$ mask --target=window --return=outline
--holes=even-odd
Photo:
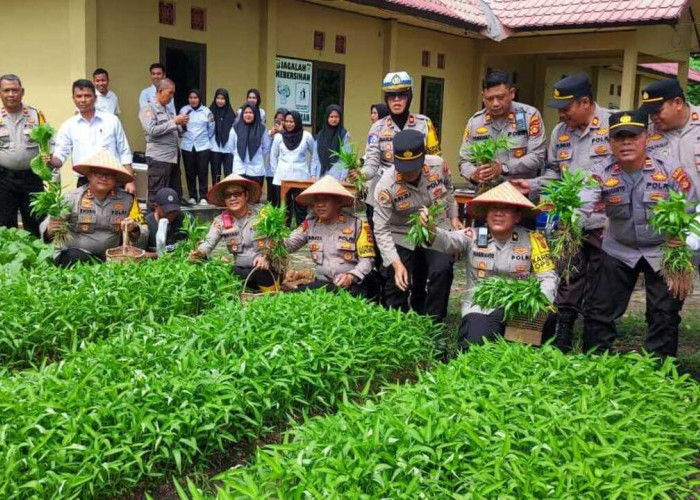
[[[175,7],[173,3],[165,1],[159,1],[159,23],[166,25],[175,25]]]
[[[437,58],[437,68],[440,69],[445,69],[445,54],[441,53],[438,53]]]
[[[425,67],[429,67],[430,65],[430,52],[428,51],[422,51],[422,66]]]
[[[609,91],[609,95],[614,96],[615,92],[615,84],[610,84]]]
[[[206,9],[195,7],[191,7],[191,29],[199,31],[206,31]]]
[[[323,50],[325,45],[325,33],[320,31],[315,31],[314,33],[314,37],[313,44],[314,50]]]
[[[421,94],[421,103],[420,112],[429,117],[435,126],[439,136],[440,135],[442,118],[444,87],[444,78],[422,77]]]
[[[346,52],[346,36],[342,35],[336,35],[335,42],[335,53],[340,54],[345,54]]]

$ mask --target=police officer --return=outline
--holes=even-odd
[[[373,196],[376,184],[382,176],[385,170],[394,165],[393,137],[402,130],[416,130],[423,135],[427,154],[434,155],[440,155],[440,145],[436,130],[429,117],[419,114],[411,114],[410,107],[413,96],[413,81],[408,73],[401,71],[389,73],[385,76],[382,85],[385,102],[389,109],[390,114],[384,118],[377,120],[372,126],[368,134],[365,152],[365,160],[362,171],[367,181],[367,193],[366,202],[371,208],[374,204]],[[372,223],[372,209],[368,208],[368,217]]]
[[[172,188],[162,188],[156,194],[153,201],[153,211],[146,216],[145,221],[149,229],[149,236],[147,244],[147,248],[150,257],[159,257],[167,253],[175,251],[180,242],[187,240],[187,234],[182,230],[186,219],[191,218],[191,213],[182,211],[177,193]]]
[[[106,250],[124,244],[122,240],[122,230],[125,225],[131,241],[144,248],[148,237],[148,228],[143,222],[136,197],[118,186],[134,182],[134,177],[110,152],[103,150],[93,156],[74,166],[74,170],[88,179],[87,184],[65,193],[64,197],[72,209],[66,221],[48,217],[40,224],[40,232],[46,241],[52,241],[63,226],[68,223],[68,235],[61,244],[54,244],[54,261],[56,265],[67,267],[79,262],[101,261],[105,259]]]
[[[366,295],[366,279],[372,270],[375,253],[372,234],[368,223],[348,213],[342,211],[342,207],[352,207],[356,197],[346,189],[332,176],[326,175],[296,197],[298,203],[309,206],[313,209],[313,215],[302,222],[284,243],[290,252],[296,252],[307,243],[315,264],[316,280],[297,289],[318,288],[324,287],[330,292],[342,287],[354,295]]]
[[[46,121],[41,111],[23,103],[24,90],[19,77],[13,74],[0,75],[0,99],[2,103],[0,110],[0,226],[17,227],[17,215],[19,210],[24,228],[35,236],[39,237],[39,222],[30,212],[30,194],[43,191],[43,181],[31,171],[30,162],[39,153],[37,143],[29,137],[32,129]]]
[[[423,248],[416,248],[407,238],[410,215],[437,202],[445,203],[445,212],[438,217],[438,226],[447,229],[451,227],[460,228],[449,170],[443,159],[434,155],[426,155],[425,135],[416,130],[403,130],[394,137],[392,147],[395,166],[387,168],[375,188],[374,234],[383,260],[384,306],[408,310],[410,293],[412,308],[420,314],[427,314],[441,322],[446,315],[449,293],[453,277],[454,256]]]
[[[161,80],[154,98],[149,100],[139,111],[139,117],[146,136],[146,159],[148,167],[148,200],[150,205],[153,201],[155,195],[162,187],[172,187],[182,198],[182,190],[178,160],[179,142],[179,135],[182,131],[182,126],[186,126],[189,120],[189,116],[185,114],[175,116],[169,105],[172,101],[175,91],[175,86],[172,80],[166,78]]]
[[[686,170],[695,186],[700,186],[700,107],[687,103],[682,89],[677,79],[668,79],[652,83],[643,90],[641,110],[648,114],[650,119],[648,151],[654,155],[673,158]]]
[[[485,310],[472,303],[475,288],[481,279],[498,275],[516,279],[525,279],[532,275],[536,276],[545,295],[553,301],[557,288],[558,280],[546,241],[541,233],[531,232],[519,225],[522,216],[530,216],[536,213],[535,206],[507,181],[478,196],[469,202],[469,211],[476,217],[486,219],[486,227],[454,231],[449,231],[442,228],[429,228],[434,237],[430,245],[432,249],[447,253],[460,253],[466,256],[467,274],[467,290],[462,303],[462,319],[459,329],[459,347],[465,351],[470,343],[481,343],[486,339],[493,340],[497,334],[504,334],[503,310]],[[421,219],[427,222],[424,212]]]
[[[582,212],[586,215],[593,213],[595,203],[603,202],[609,223],[601,244],[604,251],[601,267],[584,308],[584,351],[596,346],[600,350],[610,350],[617,335],[615,322],[625,311],[639,274],[644,273],[646,290],[648,331],[644,348],[661,356],[675,355],[677,351],[679,315],[685,297],[683,293],[676,293],[674,283],[667,283],[660,271],[664,238],[648,224],[656,201],[668,199],[670,189],[685,193],[690,201],[697,201],[696,191],[688,174],[674,159],[657,157],[647,153],[647,115],[641,111],[626,111],[612,114],[609,119],[610,137],[614,157],[596,166],[593,174],[598,183],[598,187],[585,189],[581,195],[585,203]]]
[[[254,290],[271,291],[276,289],[275,281],[277,277],[269,271],[269,264],[263,254],[266,244],[264,239],[256,238],[254,225],[260,210],[258,203],[261,193],[261,185],[235,174],[230,174],[212,187],[207,194],[207,200],[212,205],[225,207],[224,212],[214,218],[205,240],[188,256],[192,260],[202,260],[212,253],[221,239],[225,240],[227,249],[234,258],[233,273],[243,280],[249,279],[247,287]]]
[[[608,121],[610,112],[594,101],[591,83],[587,75],[578,74],[564,78],[555,84],[549,106],[558,109],[560,121],[552,131],[548,153],[547,169],[544,175],[535,179],[511,181],[526,191],[537,193],[542,182],[547,179],[559,179],[564,171],[574,172],[579,171],[589,173],[595,164],[609,160],[612,153],[609,141]],[[586,293],[590,293],[593,278],[597,275],[602,261],[602,234],[607,221],[600,204],[597,211],[583,221],[583,243],[580,252],[575,258],[569,279],[560,281],[556,302],[558,315],[556,345],[566,352],[572,348],[574,324],[582,308]]]
[[[482,97],[484,108],[474,114],[469,120],[465,129],[463,142],[460,150],[459,167],[462,175],[475,184],[497,181],[502,175],[508,178],[535,178],[544,163],[546,150],[544,126],[540,112],[534,107],[514,101],[515,89],[508,73],[501,70],[493,70],[485,76],[482,82]],[[497,153],[497,160],[488,165],[474,165],[469,147],[477,142],[492,138],[496,139],[502,137],[508,137],[508,150]]]

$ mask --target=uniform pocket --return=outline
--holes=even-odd
[[[604,200],[606,208],[606,214],[609,218],[616,219],[629,219],[631,216],[631,206],[629,194],[625,193],[608,195]]]

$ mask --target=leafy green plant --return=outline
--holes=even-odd
[[[261,297],[242,308],[239,303],[220,300],[219,306],[195,318],[176,318],[162,325],[125,325],[119,333],[76,354],[65,361],[22,372],[0,376],[0,498],[106,498],[122,495],[144,481],[161,481],[169,472],[181,474],[193,466],[209,467],[208,457],[234,449],[242,442],[261,438],[292,418],[331,410],[344,400],[366,397],[372,389],[431,360],[433,323],[426,317],[385,310],[343,293],[336,295],[319,291]]]
[[[45,123],[33,128],[30,133],[30,138],[38,144],[39,154],[31,160],[30,167],[35,174],[45,182],[51,181],[52,177],[52,170],[41,158],[41,156],[50,154],[50,139],[54,136],[55,132],[54,128],[48,123]]]
[[[24,368],[31,364],[38,364],[63,358],[82,349],[91,342],[110,337],[125,328],[138,324],[166,324],[177,316],[195,316],[212,307],[219,301],[232,300],[240,290],[240,283],[231,276],[230,267],[217,259],[202,265],[194,265],[174,255],[168,255],[160,259],[145,261],[137,265],[120,263],[82,266],[66,269],[48,266],[16,274],[0,274],[3,293],[2,310],[0,314],[0,365],[13,368]]]
[[[361,165],[359,161],[359,155],[355,143],[346,143],[341,139],[338,151],[333,151],[331,156],[337,158],[343,168],[347,169],[349,174],[353,173],[353,180],[351,181],[355,189],[356,200],[363,199],[366,194],[366,178],[362,172]]]
[[[270,263],[270,267],[282,275],[287,266],[289,257],[284,241],[292,233],[286,224],[286,208],[283,202],[278,208],[268,202],[260,211],[255,226],[256,238],[266,238],[266,246],[263,252]]]
[[[561,180],[554,180],[542,188],[542,201],[539,208],[548,211],[548,224],[553,217],[558,217],[558,226],[556,235],[550,243],[553,255],[558,262],[562,272],[562,277],[568,282],[572,274],[575,270],[572,263],[581,248],[583,237],[583,229],[579,210],[582,205],[580,194],[585,187],[593,187],[597,184],[590,176],[582,171],[571,172],[563,171],[561,175]]]
[[[494,162],[500,152],[507,151],[510,147],[510,143],[507,136],[501,136],[497,138],[489,137],[483,140],[476,141],[470,144],[468,148],[468,154],[473,164],[479,169],[484,168]],[[500,179],[496,178],[486,182],[480,183],[477,194],[482,194],[500,183]]]
[[[700,225],[695,219],[695,213],[683,194],[670,189],[668,200],[658,200],[652,208],[653,215],[650,224],[658,233],[663,235],[667,238],[663,245],[662,272],[669,285],[676,291],[680,291],[688,294],[692,292],[693,286],[692,276],[694,271],[694,266],[692,262],[692,252],[685,243],[686,237],[691,233],[700,236]],[[678,240],[674,244],[670,240]]]
[[[70,225],[67,219],[71,212],[71,206],[63,196],[62,189],[60,182],[49,181],[45,183],[46,187],[44,191],[32,194],[31,208],[32,214],[38,217],[49,217],[53,219],[60,219],[64,221],[62,225],[54,232],[54,241],[56,246],[61,247],[70,237]]]
[[[445,212],[445,205],[441,202],[437,202],[432,205],[424,208],[427,208],[427,223],[425,224],[421,223],[420,211],[410,214],[408,222],[409,226],[409,229],[406,236],[407,240],[416,246],[422,246],[427,244],[431,240],[430,228],[435,227],[437,217]]]
[[[205,239],[208,229],[208,224],[200,223],[194,216],[188,215],[184,216],[180,232],[187,236],[186,240],[180,243],[175,252],[181,256],[186,256],[189,252],[197,249],[200,242]]]
[[[15,228],[0,227],[0,267],[5,272],[10,273],[14,273],[37,266],[48,263],[52,257],[53,249],[26,231]]]
[[[474,291],[473,298],[473,303],[484,309],[498,309],[503,311],[505,321],[511,320],[516,316],[524,316],[532,320],[539,314],[554,311],[554,306],[541,289],[540,283],[535,277],[531,276],[526,279],[510,279],[498,276],[494,276],[479,281]]]
[[[697,438],[700,433],[700,385],[678,375],[670,359],[659,369],[655,358],[633,354],[621,356],[566,356],[549,345],[536,350],[521,344],[501,342],[472,347],[467,353],[431,372],[421,373],[415,385],[396,385],[386,390],[379,402],[344,403],[333,416],[310,419],[287,432],[281,444],[259,448],[251,465],[228,470],[215,478],[224,482],[215,497],[220,500],[235,498],[305,499],[310,498],[515,498],[698,498]],[[211,498],[195,489],[191,486],[192,498]]]

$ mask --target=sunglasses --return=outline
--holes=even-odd
[[[228,192],[224,192],[224,199],[244,197],[245,191],[232,191]]]
[[[387,93],[386,96],[387,100],[398,100],[407,99],[408,97],[408,93],[404,92],[399,92],[401,93]]]

